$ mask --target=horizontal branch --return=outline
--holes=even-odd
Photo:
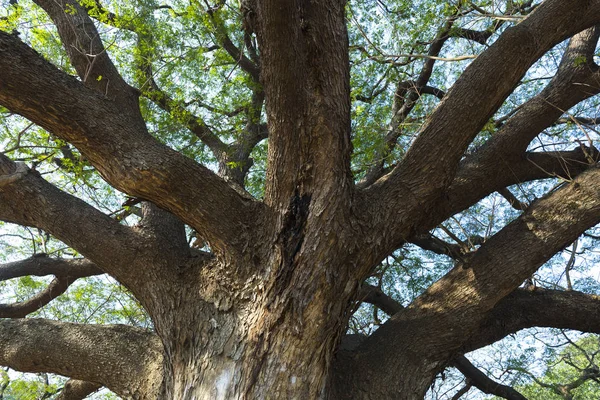
[[[452,57],[445,57],[435,56],[424,54],[385,54],[382,56],[374,56],[371,58],[380,59],[382,57],[390,59],[406,58],[409,59],[427,59],[439,61],[453,62],[460,61],[468,60],[477,58],[477,55],[467,55]]]
[[[580,146],[572,150],[551,152],[528,152],[524,154],[507,156],[498,155],[494,162],[479,163],[479,168],[475,168],[475,164],[467,166],[457,177],[455,181],[448,190],[447,198],[439,204],[437,219],[444,219],[471,206],[493,192],[502,191],[506,187],[535,180],[554,178],[560,178],[566,180],[571,180],[589,168],[600,159],[600,154],[597,149]]]
[[[0,265],[0,281],[2,281],[18,277],[27,276],[42,276],[53,275],[59,277],[63,277],[78,278],[102,274],[105,273],[89,260],[85,259],[60,259],[48,257],[44,254],[37,254],[29,258]]]
[[[600,334],[600,296],[592,295],[574,291],[563,291],[538,288],[532,289],[517,289],[499,302],[485,317],[481,322],[478,329],[469,339],[463,348],[465,352],[471,351],[486,346],[523,329],[535,327],[543,327],[578,330],[584,332]]]
[[[105,272],[87,259],[62,259],[50,258],[43,254],[38,254],[27,259],[0,265],[0,281],[25,276],[42,276],[53,275],[57,277],[43,290],[34,296],[25,301],[11,304],[0,304],[0,318],[22,318],[29,314],[38,310],[65,292],[72,283],[78,278],[102,274]]]
[[[0,320],[0,364],[22,372],[38,372],[53,373],[103,385],[123,397],[144,399],[157,398],[162,379],[162,347],[158,338],[153,334],[141,329],[123,325],[87,325],[67,323],[41,319],[17,319],[15,320]]]

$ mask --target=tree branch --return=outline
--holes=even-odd
[[[45,254],[38,254],[23,260],[0,265],[0,281],[11,279],[24,276],[42,276],[53,275],[59,277],[68,277],[73,279],[101,274],[105,273],[89,260],[85,259],[59,259],[47,257]]]
[[[258,83],[260,79],[260,70],[259,66],[249,59],[246,56],[231,40],[225,27],[215,15],[216,12],[218,12],[218,8],[211,8],[207,0],[205,0],[207,8],[207,12],[210,18],[211,23],[215,29],[215,35],[217,40],[227,52],[239,65],[242,69],[251,76],[254,82]]]
[[[387,129],[384,148],[376,153],[374,157],[377,161],[367,172],[364,179],[356,186],[359,188],[364,188],[370,185],[380,178],[384,171],[385,160],[393,149],[401,133],[400,125],[404,122],[416,105],[422,93],[426,93],[433,94],[442,99],[445,94],[443,91],[433,88],[430,90],[425,89],[432,75],[434,65],[445,43],[450,38],[449,34],[456,19],[456,15],[447,21],[438,31],[436,38],[432,41],[427,54],[428,57],[424,62],[418,77],[415,81],[407,81],[398,83],[395,92],[392,107],[392,117]]]
[[[528,204],[520,201],[509,189],[505,188],[498,190],[498,193],[504,197],[514,209],[521,211],[525,211],[527,209],[528,205]]]
[[[530,66],[549,49],[566,38],[598,22],[597,10],[600,6],[597,2],[590,3],[584,0],[566,3],[559,0],[550,0],[543,3],[519,24],[506,30],[495,43],[470,64],[430,117],[400,164],[389,174],[371,187],[369,203],[374,210],[384,210],[382,219],[387,227],[396,225],[393,221],[401,221],[407,214],[397,212],[400,206],[412,215],[430,213],[454,178],[460,159],[471,142],[514,88]],[[406,232],[390,232],[389,238],[397,245],[408,236]],[[382,226],[376,226],[376,231],[381,232]],[[487,93],[482,99],[480,93]]]
[[[464,209],[490,193],[510,185],[534,179],[541,179],[545,176],[559,176],[570,179],[580,171],[579,167],[595,162],[598,158],[597,150],[582,147],[569,153],[529,153],[523,156],[526,148],[532,139],[555,122],[564,112],[580,102],[600,92],[597,82],[600,77],[600,70],[593,62],[594,51],[600,32],[599,28],[591,28],[573,37],[564,55],[556,75],[540,94],[519,107],[519,109],[484,146],[461,162],[459,170],[452,184],[448,190],[448,202],[453,203],[452,210]],[[533,165],[527,166],[526,160],[530,160]],[[471,198],[468,202],[463,202],[466,196]],[[553,154],[557,157],[552,161]]]
[[[121,396],[144,399],[157,398],[162,379],[162,347],[158,338],[153,334],[141,329],[123,325],[86,325],[67,323],[41,319],[18,319],[16,320],[0,320],[0,364],[22,372],[41,372],[54,373],[103,385]]]
[[[107,51],[95,26],[83,7],[77,1],[69,0],[35,0],[36,4],[43,8],[53,21],[57,29],[64,47],[74,68],[85,85],[109,97],[124,102],[130,106],[137,107],[137,94],[123,79],[109,57]]]
[[[563,291],[538,288],[532,289],[517,289],[500,301],[493,309],[489,311],[479,325],[479,329],[475,331],[465,344],[463,350],[467,352],[486,346],[523,329],[534,327],[543,327],[580,330],[578,331],[600,334],[600,297],[575,291]]]
[[[118,189],[133,196],[149,200],[178,216],[205,236],[214,249],[236,251],[245,249],[250,239],[252,230],[264,209],[261,205],[238,193],[208,169],[161,144],[150,136],[142,119],[132,119],[130,114],[123,113],[122,107],[86,89],[74,79],[57,70],[14,36],[0,32],[0,80],[4,83],[0,87],[0,103],[12,111],[17,112],[61,138],[75,145],[109,182]]]
[[[155,240],[156,246],[162,248],[176,258],[184,258],[189,256],[189,251],[184,224],[176,217],[170,213],[149,202],[142,202],[142,213],[143,217],[138,226],[140,227]]]
[[[416,245],[425,250],[433,251],[434,253],[439,254],[446,255],[452,258],[457,259],[461,258],[465,253],[460,245],[448,243],[428,233],[422,235],[418,235],[410,239],[410,242]]]
[[[580,146],[573,150],[552,152],[529,152],[524,155],[504,157],[500,155],[495,159],[480,165],[481,170],[476,170],[469,166],[469,175],[460,173],[453,185],[449,188],[447,198],[439,204],[438,212],[442,214],[436,218],[444,219],[473,205],[486,196],[496,191],[501,191],[508,186],[540,179],[559,178],[566,180],[571,180],[600,160],[600,154],[597,149]],[[479,175],[485,171],[486,179]],[[476,174],[481,180],[474,179]]]
[[[83,400],[89,395],[98,390],[103,386],[92,382],[90,382],[71,379],[66,382],[60,393],[56,398],[56,400]]]
[[[378,376],[387,379],[386,371],[393,371],[401,364],[411,362],[403,354],[418,351],[422,360],[428,360],[427,373],[433,373],[457,352],[462,350],[468,338],[480,329],[483,317],[503,298],[511,292],[557,252],[571,243],[588,228],[600,222],[600,168],[594,166],[573,180],[533,203],[521,217],[509,224],[479,247],[477,251],[460,263],[413,302],[410,306],[393,316],[362,344],[355,361],[360,368],[369,370],[370,385],[379,385]]]
[[[64,293],[73,282],[78,278],[101,274],[105,273],[88,260],[84,259],[51,259],[43,254],[39,254],[27,259],[2,265],[0,265],[0,281],[23,276],[36,276],[55,275],[56,277],[45,289],[31,298],[22,302],[10,304],[0,304],[0,318],[22,318],[29,314],[38,310],[60,295]]]
[[[122,225],[84,202],[60,190],[43,179],[36,172],[29,170],[18,181],[6,186],[0,187],[0,219],[6,221],[27,226],[34,226],[50,233],[82,254],[91,261],[61,260],[44,260],[40,257],[6,265],[0,269],[0,275],[7,279],[23,272],[48,274],[41,268],[47,268],[62,277],[69,277],[68,273],[80,274],[97,272],[91,262],[126,285],[131,285],[139,279],[136,275],[140,271],[132,271],[131,266],[136,256],[135,248],[144,242],[143,237],[130,228]],[[15,164],[0,153],[0,176],[16,169]]]
[[[464,356],[460,356],[453,359],[450,364],[461,372],[469,381],[471,383],[484,393],[498,396],[510,400],[526,400],[528,399],[513,388],[494,381],[477,368]]]
[[[484,393],[491,394],[511,400],[527,400],[523,396],[514,389],[494,381],[478,369],[463,355],[455,356],[449,364],[458,369],[468,380],[471,384],[479,389]],[[387,314],[391,316],[405,308],[395,300],[388,296],[379,289],[373,286],[363,284],[359,298],[363,301],[374,305]]]
[[[56,278],[42,291],[25,301],[11,304],[0,304],[0,318],[22,318],[38,310],[65,292],[73,282],[73,281],[65,277]]]

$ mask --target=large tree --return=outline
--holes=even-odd
[[[7,134],[0,160],[0,221],[35,228],[72,249],[61,257],[40,254],[0,266],[0,278],[54,275],[55,279],[32,299],[0,306],[0,364],[19,371],[55,373],[73,378],[60,395],[77,399],[103,385],[126,399],[421,399],[439,372],[452,364],[483,391],[514,399],[523,397],[511,388],[494,383],[462,355],[532,326],[564,328],[600,333],[600,299],[573,289],[569,274],[576,265],[567,265],[568,290],[518,287],[541,267],[600,221],[600,169],[592,138],[595,119],[583,105],[600,92],[600,69],[593,60],[600,31],[599,0],[352,2],[337,0],[261,0],[205,2],[25,0],[5,2],[0,34],[0,98]],[[89,325],[25,317],[64,293],[77,278],[106,273],[133,295],[152,321],[152,331],[125,325]],[[439,279],[402,304],[368,283],[385,272],[381,262],[422,249],[454,260]],[[92,205],[89,196],[76,194],[59,177],[97,173],[106,181],[94,190],[116,189],[130,197],[125,212],[115,214]],[[496,191],[516,210],[505,219],[483,214],[490,221],[484,236],[455,230],[448,225],[475,206],[486,207]],[[347,335],[350,317],[364,301],[392,316],[368,336]],[[42,153],[28,152],[27,140],[43,140],[47,145]],[[540,197],[527,202],[519,193]],[[21,117],[30,122],[16,130]],[[549,189],[549,177],[560,183]]]

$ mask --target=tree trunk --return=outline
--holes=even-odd
[[[320,399],[331,398],[332,373],[336,352],[355,303],[355,298],[361,279],[356,263],[367,253],[356,244],[357,231],[341,227],[341,220],[350,221],[349,205],[343,201],[336,203],[337,212],[319,213],[322,200],[294,195],[277,223],[269,225],[254,251],[249,249],[245,260],[225,261],[228,257],[218,256],[198,274],[197,267],[182,272],[171,291],[165,289],[164,298],[148,306],[165,348],[165,375],[163,399]],[[224,271],[239,271],[235,276]],[[265,243],[272,243],[265,251]]]

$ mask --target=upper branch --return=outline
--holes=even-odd
[[[380,178],[384,171],[385,160],[389,155],[393,149],[401,133],[401,125],[409,115],[416,105],[422,93],[432,94],[441,99],[445,96],[444,92],[438,89],[426,86],[432,75],[435,62],[447,40],[457,16],[453,16],[440,28],[435,38],[430,45],[427,55],[431,58],[426,58],[424,62],[418,77],[415,81],[409,81],[399,82],[396,87],[392,107],[392,117],[387,129],[387,133],[385,139],[385,147],[377,151],[374,157],[377,161],[367,172],[364,179],[358,185],[358,187],[367,187]]]
[[[74,279],[82,277],[97,275],[105,273],[90,261],[86,259],[58,259],[39,254],[23,260],[0,265],[0,281],[2,281],[18,277],[27,276],[42,276],[53,275],[59,277],[69,277]]]
[[[263,209],[247,197],[238,193],[210,170],[163,145],[149,135],[144,122],[141,118],[132,118],[137,113],[124,113],[123,107],[84,87],[78,81],[57,70],[16,37],[0,31],[0,103],[12,111],[22,115],[59,137],[75,145],[98,170],[110,184],[128,194],[149,200],[171,212],[203,234],[215,249],[241,251],[247,246],[253,228]]]
[[[403,220],[404,213],[398,213],[398,207],[408,207],[400,202],[406,200],[408,191],[413,199],[410,207],[422,214],[428,213],[454,178],[460,160],[469,144],[515,87],[528,68],[551,47],[568,37],[598,22],[599,2],[550,0],[543,3],[522,22],[506,30],[494,44],[477,58],[463,73],[428,120],[403,160],[392,172],[373,185],[372,197],[378,201],[370,200],[373,209],[385,210],[384,222]],[[396,232],[396,240],[407,232]]]
[[[597,149],[581,147],[571,152],[524,153],[528,145],[540,132],[553,124],[564,112],[580,102],[600,92],[600,70],[593,60],[594,52],[600,33],[599,27],[593,27],[574,36],[571,40],[555,76],[542,92],[519,107],[518,111],[510,117],[485,145],[462,161],[456,176],[448,191],[447,197],[439,206],[439,210],[449,207],[444,216],[451,215],[471,205],[488,194],[513,184],[546,177],[559,176],[570,179],[588,165],[598,160]]]
[[[211,8],[207,1],[205,0],[207,4],[207,12],[210,18],[211,23],[215,29],[215,34],[217,41],[221,43],[223,47],[227,52],[240,66],[243,70],[251,76],[254,81],[258,83],[260,78],[260,67],[247,57],[231,40],[223,23],[215,13],[218,13],[219,8]]]
[[[324,201],[346,198],[352,185],[350,166],[350,101],[348,39],[346,27],[344,3],[336,0],[313,3],[290,1],[258,0],[255,9],[248,13],[253,19],[261,56],[261,82],[264,87],[269,133],[268,165],[265,192],[265,202],[278,208],[285,208],[295,194],[301,195],[315,193]]]
[[[220,158],[222,154],[226,152],[227,146],[206,124],[200,117],[191,113],[182,103],[175,100],[170,95],[160,88],[154,77],[153,61],[156,55],[154,38],[147,28],[139,30],[133,27],[134,31],[138,35],[136,59],[137,68],[141,71],[142,78],[142,82],[139,83],[142,94],[156,104],[162,109],[172,115],[177,115],[178,120],[183,124],[204,143],[210,148],[216,158]]]
[[[16,320],[0,320],[0,364],[22,372],[41,372],[54,373],[104,385],[121,396],[139,398],[156,398],[162,381],[162,347],[158,338],[153,334],[141,329],[123,325],[85,325],[60,322],[42,319],[18,319]]]
[[[79,76],[85,85],[109,97],[114,98],[135,106],[137,102],[137,94],[123,79],[112,62],[93,22],[89,17],[84,9],[77,1],[69,0],[36,0],[35,2],[46,11],[53,21],[57,29],[64,47]]]
[[[22,318],[38,310],[65,292],[71,284],[73,282],[64,276],[59,278],[56,278],[43,290],[32,297],[24,301],[10,304],[0,304],[0,318]]]

